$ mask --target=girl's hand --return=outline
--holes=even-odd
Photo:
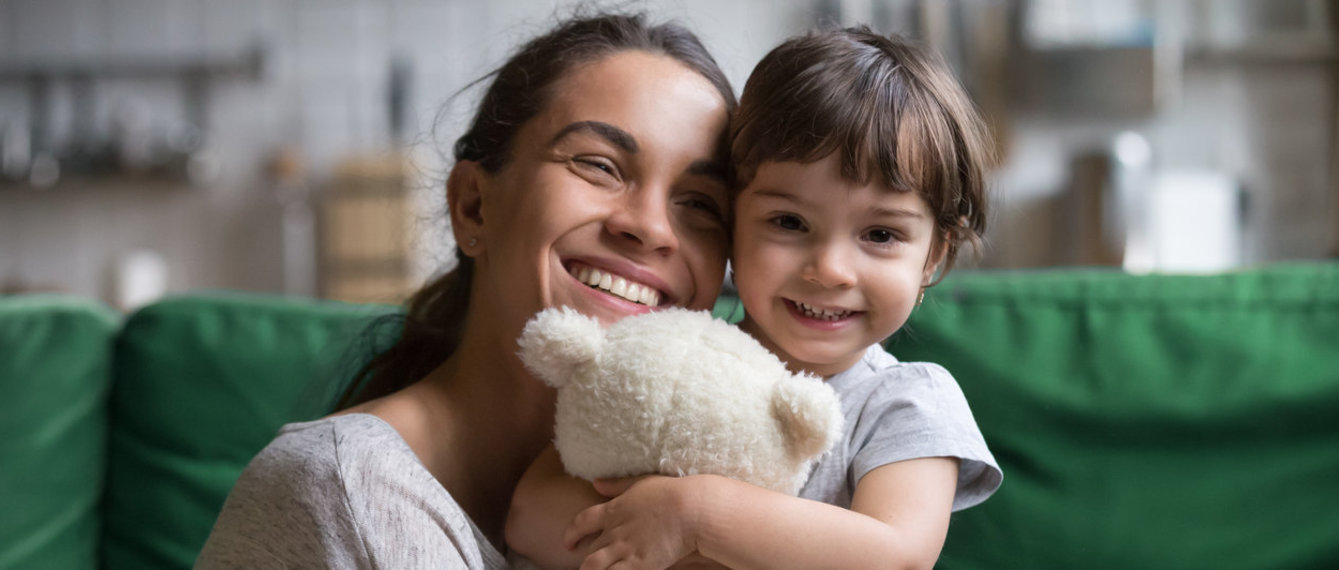
[[[666,568],[696,551],[697,514],[691,504],[696,495],[694,478],[676,478],[656,475],[633,478],[595,481],[596,492],[613,499],[605,503],[591,507],[579,513],[565,532],[564,541],[571,548],[583,537],[598,533],[580,570],[596,570],[616,566],[622,568]]]

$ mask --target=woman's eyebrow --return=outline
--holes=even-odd
[[[635,138],[629,133],[611,124],[598,121],[578,121],[565,126],[551,140],[551,145],[557,144],[563,138],[577,132],[593,132],[623,150],[630,153],[638,152],[639,146]]]
[[[706,176],[721,182],[728,182],[727,171],[726,165],[720,161],[716,160],[700,160],[693,162],[689,167],[688,174]]]

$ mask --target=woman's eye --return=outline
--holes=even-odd
[[[597,170],[607,175],[617,177],[617,171],[613,164],[604,159],[583,157],[578,157],[572,160],[584,169]]]
[[[718,205],[716,201],[709,198],[696,196],[686,198],[683,202],[683,204],[693,209],[700,210],[709,213],[718,218],[723,218],[722,208]]]
[[[783,214],[772,217],[769,221],[775,226],[781,229],[789,231],[800,231],[804,229],[804,223],[799,217],[789,214]]]

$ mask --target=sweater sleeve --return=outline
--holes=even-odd
[[[505,567],[505,561],[445,489],[430,474],[395,430],[378,418],[364,414],[349,414],[301,424],[291,424],[249,464],[230,494],[195,567],[200,568],[451,568],[488,569]]]
[[[335,452],[333,429],[323,429],[315,435],[317,445],[299,445],[305,438],[293,438],[282,435],[263,450],[246,468],[230,493],[195,566],[201,569],[228,568],[366,568],[373,567],[346,499],[344,483]]]

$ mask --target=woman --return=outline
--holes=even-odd
[[[368,366],[368,380],[341,413],[313,422],[290,424],[248,467],[233,490],[198,561],[197,567],[308,566],[337,567],[503,567],[502,536],[511,494],[519,478],[552,437],[554,394],[526,371],[514,353],[524,322],[543,307],[566,305],[606,321],[668,305],[709,308],[717,295],[728,247],[728,207],[722,139],[734,97],[725,77],[692,34],[674,25],[648,27],[640,17],[602,16],[571,20],[526,44],[496,72],[468,132],[457,141],[447,191],[459,266],[411,298],[402,339]],[[586,267],[601,278],[589,285],[573,276]]]

